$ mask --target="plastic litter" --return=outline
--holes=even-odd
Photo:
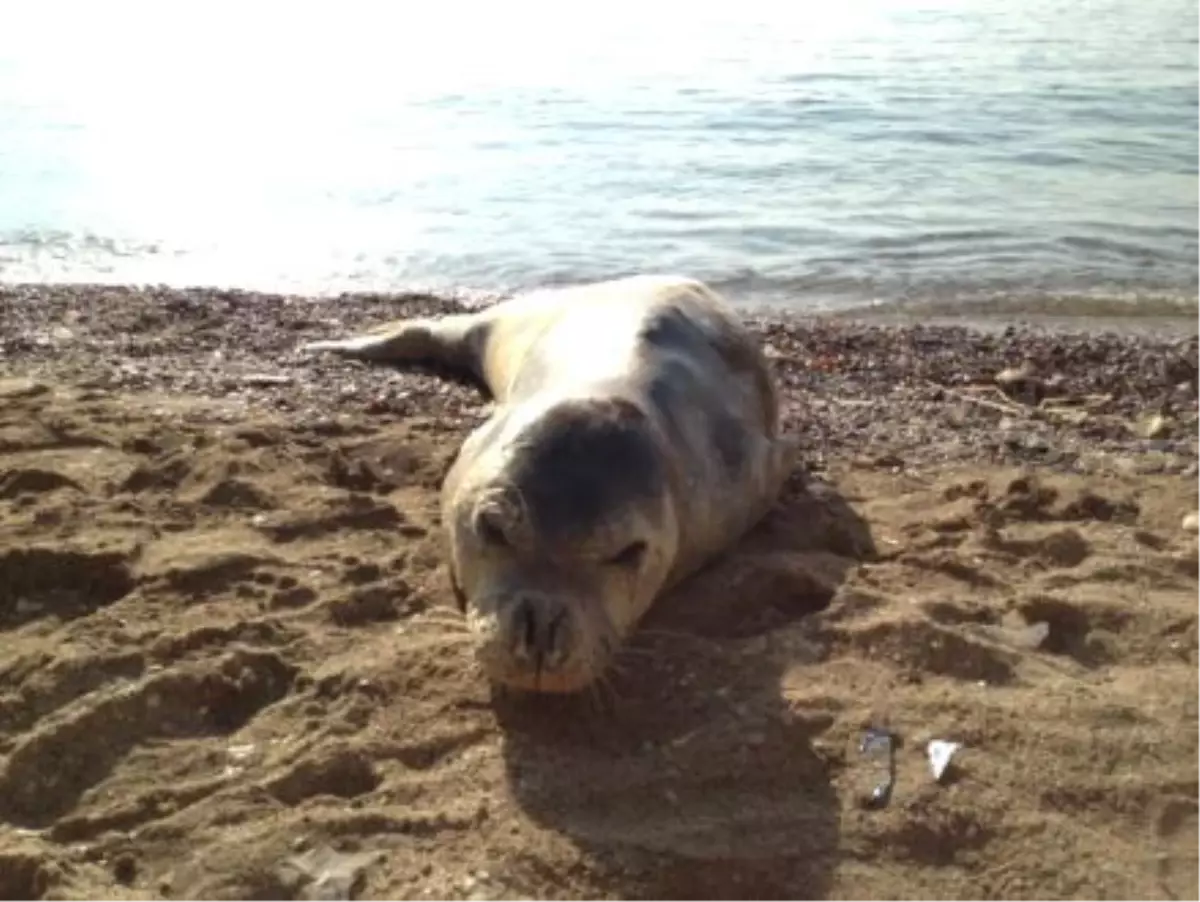
[[[282,863],[281,874],[296,894],[294,898],[313,900],[347,900],[351,899],[365,869],[384,857],[380,852],[358,853],[341,853],[329,847],[322,847],[287,859]]]
[[[927,754],[932,774],[936,781],[940,781],[947,771],[955,753],[962,747],[961,743],[936,739],[930,741],[927,746]]]
[[[1012,647],[1031,651],[1040,648],[1051,635],[1051,625],[1045,621],[1026,622],[1019,614],[1006,618],[1002,624],[985,628],[992,638]]]
[[[890,802],[896,778],[895,752],[896,738],[887,730],[872,727],[866,730],[860,744],[860,752],[876,758],[882,758],[885,766],[885,777],[873,787],[866,800],[868,806],[874,808],[885,808]]]
[[[1028,649],[1035,649],[1041,646],[1050,635],[1050,625],[1044,621],[1040,621],[1028,625],[1026,628],[1014,634],[1013,638],[1016,643]]]

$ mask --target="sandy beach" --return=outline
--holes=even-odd
[[[785,427],[802,438],[806,458],[774,511],[739,546],[657,605],[603,689],[572,699],[497,694],[479,677],[451,602],[438,534],[437,487],[463,436],[487,416],[487,402],[473,387],[434,376],[296,355],[298,343],[401,316],[450,311],[452,302],[421,296],[285,297],[234,292],[74,286],[0,286],[0,898],[1197,898],[1197,338],[1187,335],[754,318],[785,393]],[[896,777],[887,805],[869,802],[883,765],[859,746],[868,727],[894,733]],[[941,781],[930,773],[929,740],[961,743]]]

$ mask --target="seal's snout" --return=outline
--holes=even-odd
[[[476,657],[491,680],[514,688],[546,693],[573,693],[588,686],[604,668],[610,643],[594,613],[589,617],[587,599],[568,590],[537,589],[510,585],[500,592],[480,594],[471,602],[468,618],[480,640],[476,646]]]
[[[552,671],[562,666],[570,655],[571,627],[568,608],[563,603],[548,595],[531,593],[518,596],[512,605],[508,632],[514,657],[524,665],[531,667],[535,672]]]

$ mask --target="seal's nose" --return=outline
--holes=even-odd
[[[548,596],[531,594],[521,596],[512,607],[511,636],[516,657],[533,664],[536,670],[554,669],[564,662],[568,654],[569,630],[567,610],[563,604]]]

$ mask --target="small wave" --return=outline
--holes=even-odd
[[[7,255],[14,260],[32,253],[63,257],[88,254],[104,254],[119,257],[132,257],[161,253],[162,247],[156,242],[133,241],[95,234],[90,232],[73,233],[68,231],[52,229],[46,230],[18,229],[7,233],[0,233],[0,266]]]
[[[974,229],[956,229],[934,230],[908,234],[874,236],[862,240],[859,246],[865,252],[885,250],[909,250],[917,248],[929,248],[947,245],[982,244],[1014,240],[1017,236],[1006,230],[982,228]]]
[[[884,314],[892,313],[912,317],[944,318],[955,317],[1014,320],[1026,317],[1041,317],[1082,322],[1105,320],[1187,320],[1194,323],[1200,311],[1200,304],[1195,296],[1130,292],[1105,294],[1083,294],[1043,293],[1032,291],[1013,294],[982,294],[966,292],[950,297],[909,298],[877,301],[873,303],[848,306],[838,310],[839,315],[853,315],[857,313]]]
[[[1085,160],[1082,156],[1070,153],[1042,150],[1017,151],[1007,157],[1014,163],[1038,166],[1055,167],[1074,166],[1083,164]]]

